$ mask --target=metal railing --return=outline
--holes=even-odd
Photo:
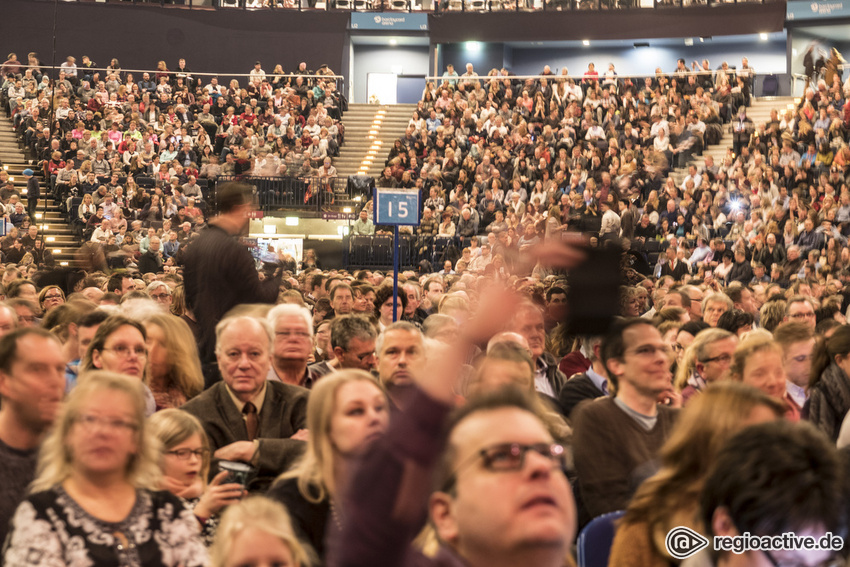
[[[532,12],[543,11],[616,10],[686,8],[696,6],[739,4],[763,4],[782,0],[106,0],[115,4],[141,4],[201,9],[219,8],[226,9],[260,10],[335,11],[367,12],[378,11],[437,13],[442,12],[491,12],[514,11]],[[82,2],[87,0],[66,0]]]
[[[421,261],[428,261],[436,272],[445,259],[451,259],[453,264],[461,256],[461,252],[475,236],[469,237],[453,237],[423,236],[412,234],[399,234],[399,266],[401,270],[417,269]],[[343,240],[343,264],[348,269],[374,269],[391,270],[393,266],[393,235],[362,236],[356,235],[347,235]]]
[[[321,214],[323,212],[338,212],[350,207],[349,213],[353,212],[359,203],[365,204],[371,197],[372,178],[363,176],[322,178],[317,176],[285,177],[245,176],[221,176],[216,181],[216,186],[229,181],[237,181],[248,184],[254,188],[258,209],[264,212],[280,211],[280,210]]]

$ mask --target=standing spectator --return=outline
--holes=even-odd
[[[248,226],[248,212],[253,209],[251,190],[249,186],[237,183],[226,183],[217,190],[219,216],[211,221],[187,251],[185,262],[184,280],[187,306],[196,317],[200,329],[199,348],[207,386],[217,380],[214,358],[215,327],[225,313],[239,303],[271,303],[276,300],[280,283],[280,270],[261,281],[254,266],[254,260],[248,250],[234,239]]]
[[[27,213],[30,219],[30,222],[35,223],[36,219],[35,214],[40,196],[40,184],[38,178],[35,177],[32,169],[27,168],[22,172],[27,181]]]

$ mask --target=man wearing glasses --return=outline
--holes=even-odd
[[[681,404],[681,398],[672,392],[671,351],[658,330],[646,319],[624,319],[614,323],[602,342],[600,353],[615,395],[580,404],[573,413],[575,466],[578,477],[578,486],[588,515],[583,519],[587,520],[605,513],[624,509],[635,488],[654,471],[649,464],[654,460],[659,449],[672,432],[678,410],[671,408]]]
[[[354,474],[341,523],[341,536],[331,538],[330,566],[362,567],[441,566],[498,567],[518,566],[561,567],[576,531],[575,505],[564,470],[564,447],[554,442],[527,394],[510,387],[470,400],[449,420],[445,451],[440,459],[445,419],[453,399],[453,372],[431,368],[415,375],[418,387],[412,390],[408,406],[384,438],[376,441]],[[432,559],[410,550],[409,545],[421,526],[425,502],[441,546]],[[430,471],[436,466],[436,491],[432,491]]]
[[[373,325],[365,317],[357,315],[336,316],[331,323],[331,345],[335,358],[330,361],[325,361],[314,364],[309,367],[310,372],[319,377],[340,369],[357,369],[370,372],[375,368],[376,362],[375,350],[376,346],[377,333]]]
[[[785,321],[795,321],[805,323],[814,331],[817,321],[813,302],[809,297],[798,295],[791,298],[787,303]]]
[[[274,332],[272,360],[271,368],[268,375],[268,379],[307,388],[311,388],[314,382],[319,375],[309,370],[308,361],[313,350],[313,333],[312,316],[309,310],[301,306],[290,304],[280,304],[268,312],[267,319]]]

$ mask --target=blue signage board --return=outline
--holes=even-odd
[[[393,31],[428,31],[428,26],[427,14],[419,13],[404,13],[394,12],[386,13],[364,12],[352,12],[351,17],[351,30],[367,30],[372,31],[376,30]]]
[[[787,2],[786,9],[786,16],[787,20],[792,21],[822,19],[850,16],[850,0],[816,1],[807,1],[793,0]]]
[[[419,190],[412,190],[385,188],[376,188],[374,193],[373,222],[377,225],[392,225],[396,226],[409,225],[418,225],[420,221],[419,216]]]

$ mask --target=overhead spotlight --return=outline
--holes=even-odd
[[[590,45],[590,41],[588,40],[583,40],[582,42],[583,46],[588,46]]]
[[[760,33],[759,36],[760,40],[763,41],[767,41],[768,39],[768,34],[766,33]]]

